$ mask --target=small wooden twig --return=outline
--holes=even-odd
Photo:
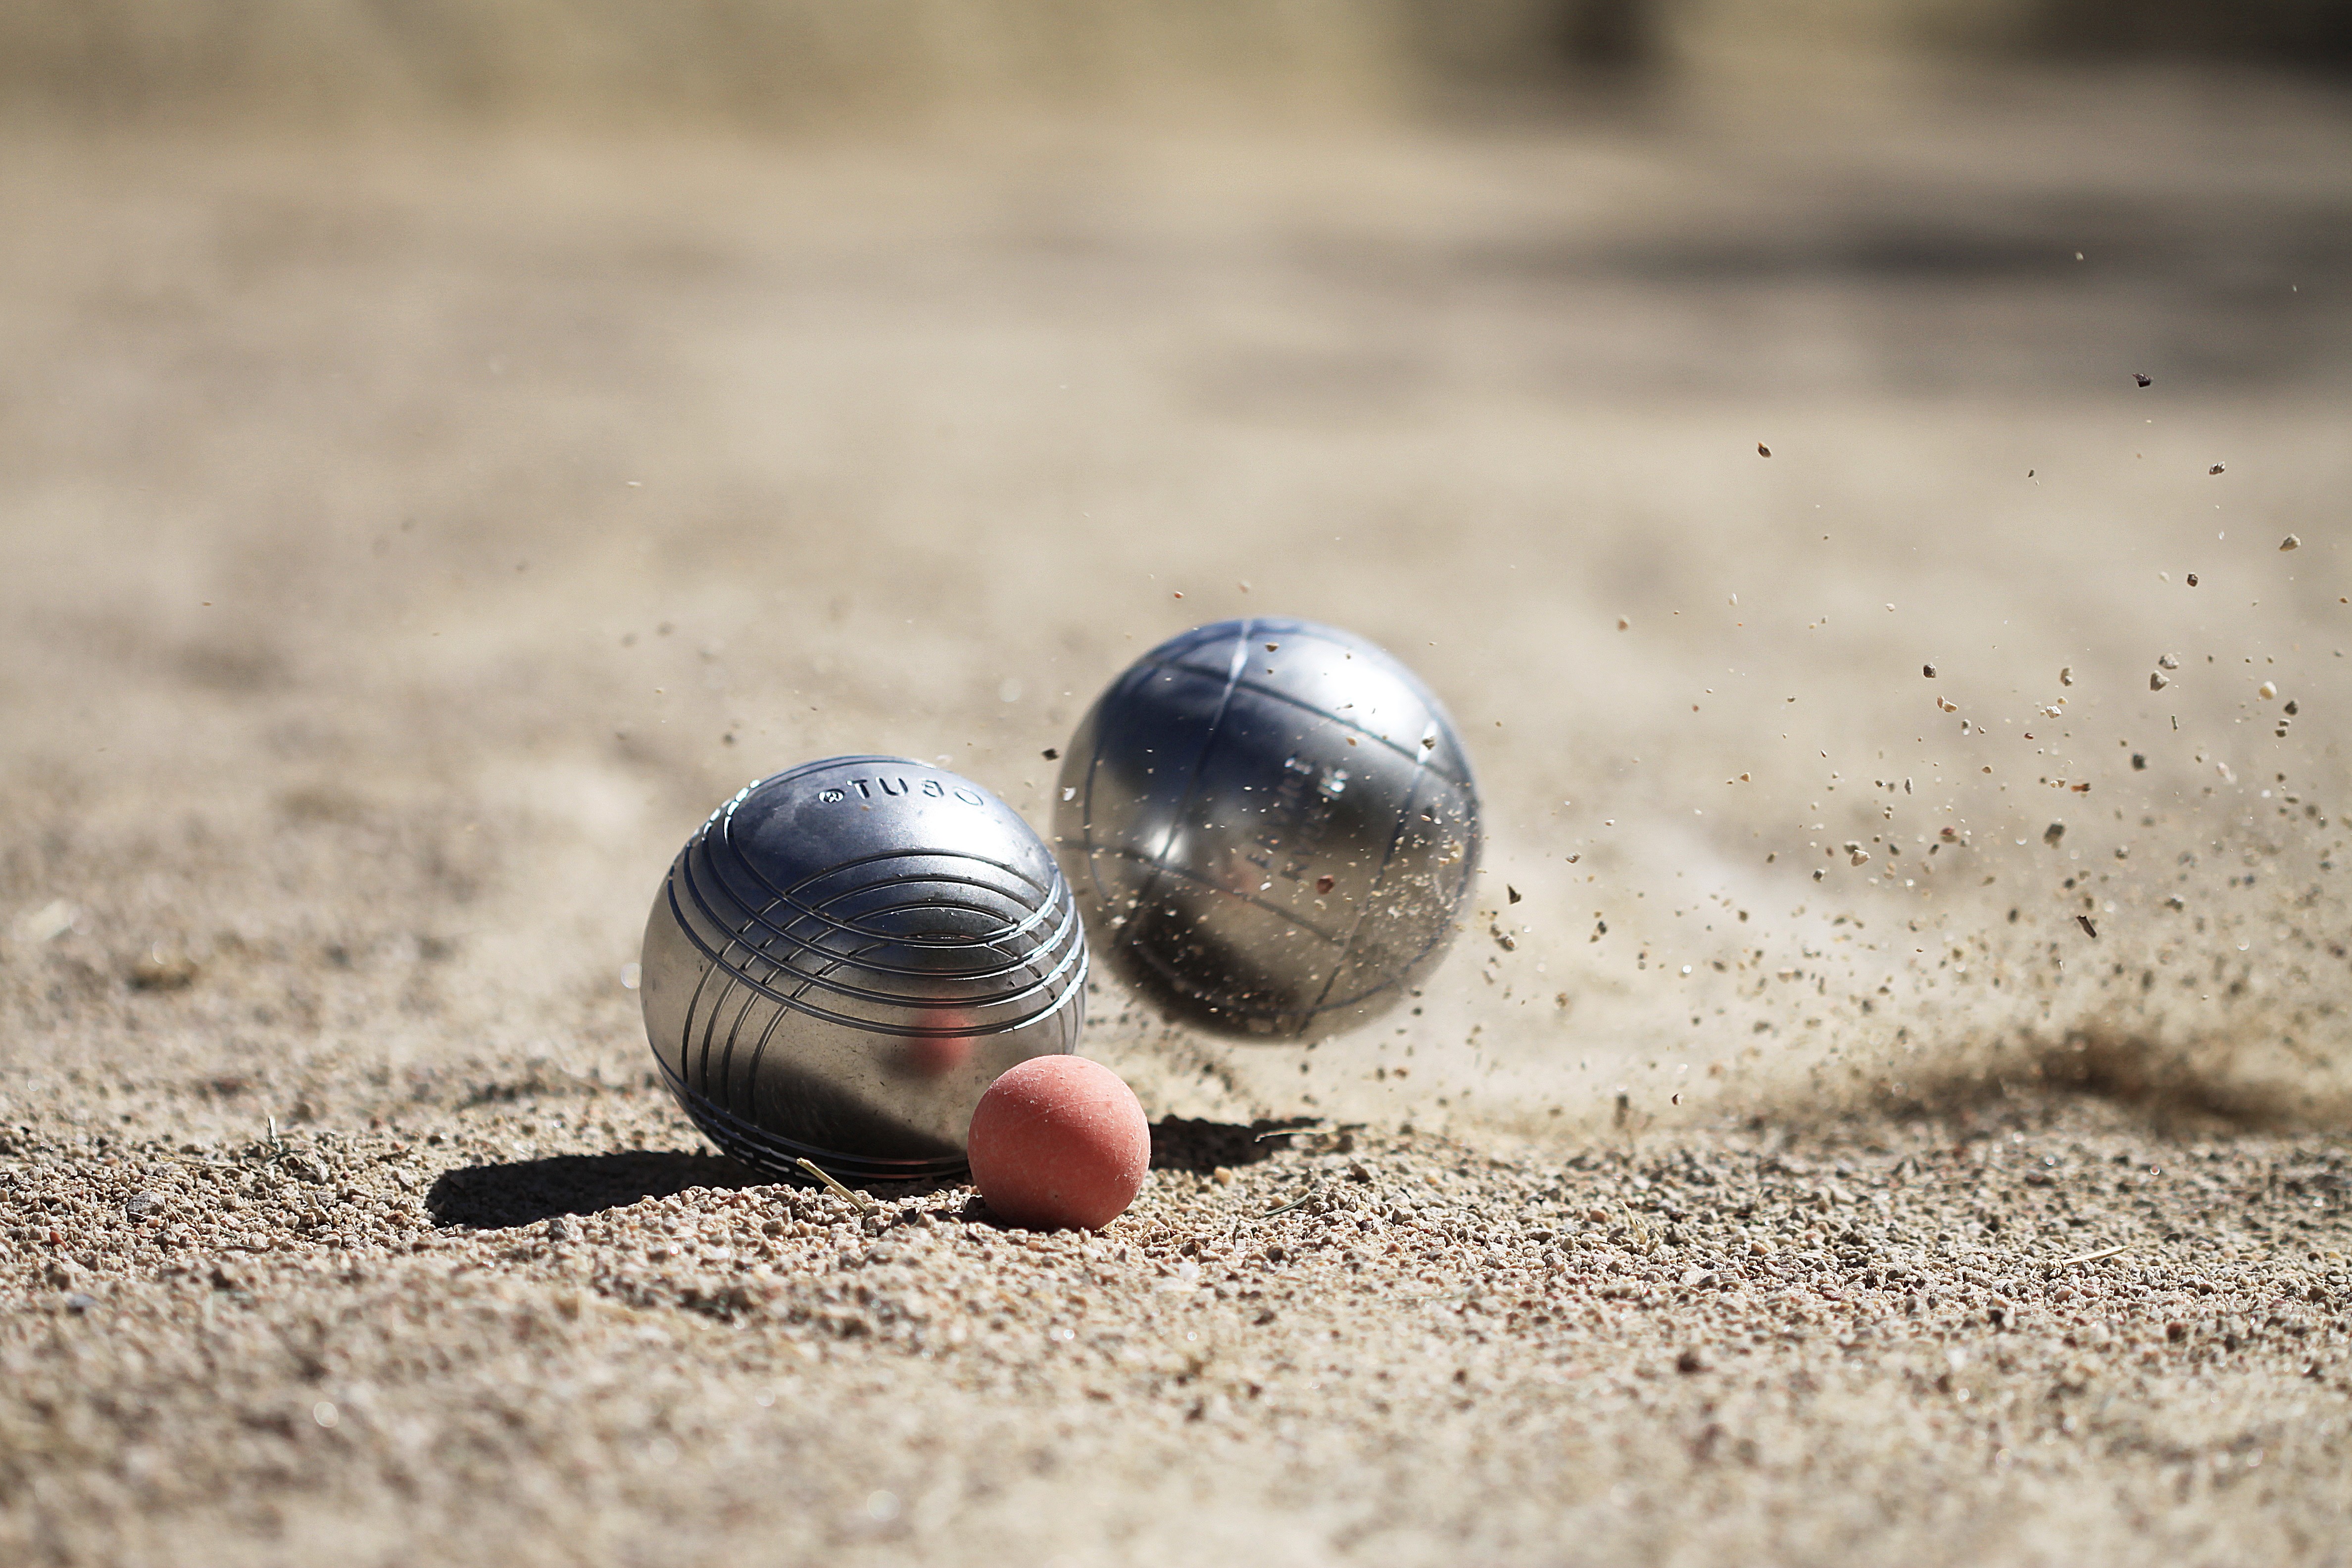
[[[1255,1134],[1253,1139],[1254,1144],[1279,1137],[1328,1134],[1339,1131],[1331,1124],[1327,1122],[1303,1126],[1275,1129]]]
[[[276,1118],[272,1115],[266,1118],[266,1138],[267,1151],[260,1156],[266,1163],[276,1164],[284,1163],[291,1153],[279,1133]],[[256,1142],[249,1151],[262,1149],[262,1143]]]
[[[2103,1249],[2069,1257],[2057,1260],[2053,1267],[2063,1267],[2096,1261],[2114,1257],[2128,1250],[2131,1244],[2126,1243]]]
[[[869,1197],[846,1186],[805,1157],[795,1160],[798,1166],[814,1177],[831,1191],[847,1200],[864,1213],[873,1213],[877,1205]]]
[[[1318,1179],[1310,1183],[1306,1190],[1296,1198],[1259,1215],[1253,1216],[1261,1220],[1269,1219],[1298,1208],[1310,1199],[1319,1189],[1321,1184]]]

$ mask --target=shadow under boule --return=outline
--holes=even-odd
[[[1220,1167],[1233,1168],[1262,1162],[1291,1147],[1284,1134],[1326,1125],[1314,1117],[1259,1119],[1246,1125],[1169,1116],[1151,1125],[1151,1166],[1155,1169],[1174,1169],[1205,1174]]]
[[[451,1169],[437,1179],[427,1194],[426,1205],[438,1225],[475,1229],[513,1228],[562,1215],[592,1214],[698,1187],[732,1189],[769,1184],[774,1180],[725,1156],[698,1152],[629,1151],[598,1155],[569,1155]]]
[[[594,1155],[569,1155],[459,1167],[442,1173],[428,1191],[425,1201],[436,1225],[480,1230],[516,1228],[563,1215],[593,1214],[697,1188],[730,1190],[777,1184],[780,1179],[720,1154],[682,1151],[631,1151]],[[1260,1163],[1289,1147],[1284,1132],[1322,1125],[1315,1118],[1260,1119],[1246,1125],[1170,1116],[1151,1125],[1151,1166],[1202,1173]],[[862,1183],[856,1185],[892,1197],[960,1185],[958,1181],[914,1183]],[[964,1217],[988,1219],[985,1207],[975,1195]]]

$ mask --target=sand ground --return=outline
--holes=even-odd
[[[2278,82],[2058,78],[1928,86],[1868,103],[1654,104],[1576,123],[1169,134],[1034,126],[884,142],[423,138],[172,143],[14,132],[0,154],[0,1525],[7,1561],[152,1563],[2334,1563],[2352,1559],[2352,1196],[2342,843],[2352,345],[2352,108]],[[1045,823],[1052,748],[1128,657],[1187,624],[1261,608],[1355,626],[1420,666],[1469,734],[1494,822],[1477,921],[1416,1010],[1313,1052],[1228,1046],[1162,1028],[1102,981],[1087,1040],[1159,1118],[1157,1170],[1135,1210],[1098,1238],[999,1231],[955,1188],[890,1194],[871,1216],[718,1160],[656,1091],[623,969],[667,857],[709,808],[752,775],[852,749],[945,758]]]

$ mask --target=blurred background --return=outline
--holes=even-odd
[[[1423,1006],[1312,1054],[1167,1032],[1103,982],[1087,1048],[1131,1074],[1155,1114],[1336,1113],[1528,1134],[1940,1102],[2049,1075],[2204,1115],[2293,1121],[2342,1113],[2349,984],[2339,872],[2352,395],[2352,8],[2316,0],[1196,1],[16,0],[0,25],[0,1093],[24,1107],[173,1126],[354,1119],[649,1079],[625,968],[668,856],[746,778],[833,752],[946,758],[1046,826],[1053,749],[1129,658],[1195,621],[1264,610],[1349,624],[1411,658],[1455,709],[1483,775],[1495,831],[1477,915]]]
[[[1203,0],[1203,4],[1108,5],[1086,0],[884,0],[851,6],[810,0],[425,0],[396,5],[365,0],[23,0],[0,19],[0,87],[15,110],[100,122],[341,123],[391,117],[498,121],[547,115],[614,128],[699,122],[751,127],[825,127],[977,104],[1133,111],[1155,99],[1160,110],[1194,116],[1203,100],[1396,110],[1520,92],[1586,100],[1632,73],[1701,92],[1726,77],[1760,76],[1766,91],[1793,70],[1836,75],[1865,66],[1968,65],[1996,70],[2037,63],[2171,60],[2339,70],[2352,55],[2352,16],[2331,0]]]

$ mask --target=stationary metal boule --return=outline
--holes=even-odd
[[[1459,924],[1481,849],[1479,802],[1467,755],[1442,704],[1410,669],[1369,640],[1337,628],[1297,619],[1246,619],[1202,626],[1161,644],[1120,675],[1088,712],[1068,747],[1056,795],[1055,846],[1096,941],[1115,973],[1174,1018],[1245,1038],[1313,1040],[1377,1016],[1407,994],[1441,959]]]
[[[990,1082],[1021,1059],[1075,1049],[1082,1024],[1088,956],[1082,922],[1053,855],[1011,807],[967,779],[907,759],[860,755],[810,763],[751,784],[717,810],[677,855],[648,916],[640,966],[640,996],[649,1040],[670,1091],[702,1131],[730,1154],[767,1171],[803,1180],[800,1158],[852,1179],[924,1179],[961,1172],[971,1113]]]

